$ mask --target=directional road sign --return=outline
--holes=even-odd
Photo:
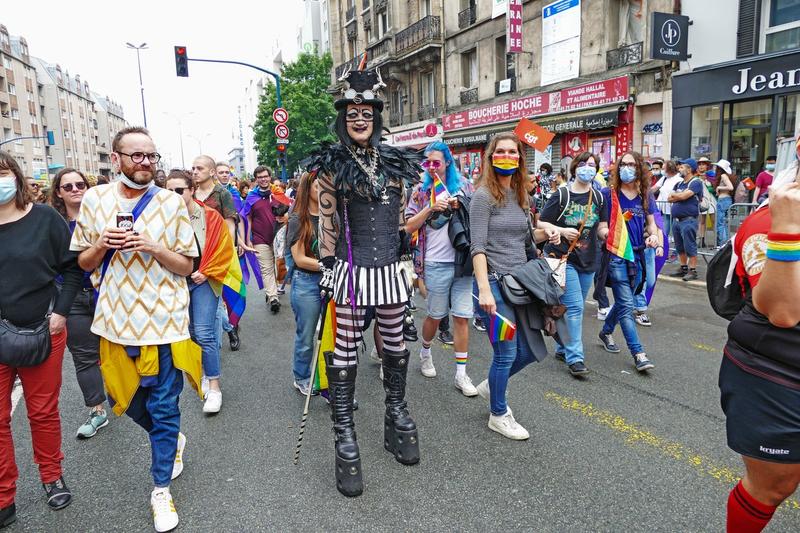
[[[288,119],[288,113],[285,108],[276,108],[274,111],[272,116],[273,120],[279,124],[285,124]]]
[[[278,124],[275,128],[275,134],[278,139],[288,139],[290,130],[285,124]]]

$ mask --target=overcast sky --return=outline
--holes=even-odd
[[[303,12],[301,0],[227,0],[211,3],[183,0],[141,0],[137,2],[116,2],[93,0],[42,0],[36,1],[2,0],[0,19],[11,35],[21,35],[27,39],[31,55],[39,57],[87,81],[92,91],[109,96],[123,106],[126,118],[132,124],[142,124],[142,112],[135,50],[128,49],[124,43],[147,44],[149,49],[141,51],[147,120],[159,151],[177,166],[181,164],[177,120],[166,114],[182,118],[186,165],[190,167],[192,158],[200,153],[199,138],[204,152],[216,159],[227,159],[228,150],[238,145],[238,125],[237,106],[241,105],[248,81],[259,76],[257,71],[239,66],[189,62],[189,78],[178,78],[175,73],[173,45],[186,45],[190,57],[245,61],[271,70],[274,53],[281,47],[284,59],[296,57],[298,27],[302,24]]]

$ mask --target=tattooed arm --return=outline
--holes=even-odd
[[[337,202],[336,191],[333,182],[333,178],[326,174],[320,174],[318,180],[319,191],[318,195],[319,201],[319,226],[318,231],[320,258],[324,261],[327,257],[335,258],[336,244],[339,233],[339,229],[336,222]]]

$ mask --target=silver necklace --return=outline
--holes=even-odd
[[[386,189],[385,183],[379,183],[377,173],[377,169],[380,158],[378,151],[373,148],[366,149],[360,148],[356,149],[350,148],[349,152],[351,156],[365,173],[369,179],[373,187],[379,187],[381,195],[381,202],[384,206],[389,204],[389,198]],[[369,167],[357,154],[364,153],[369,163]]]

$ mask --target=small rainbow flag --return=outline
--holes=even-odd
[[[433,182],[431,187],[430,204],[432,208],[437,200],[437,196],[440,197],[444,195],[444,197],[450,196],[449,195],[443,183],[438,176],[434,175],[433,178]]]
[[[499,313],[495,312],[493,316],[490,317],[490,322],[487,326],[487,332],[491,343],[503,341],[512,341],[516,332],[516,325],[511,321]],[[480,299],[474,294],[471,296],[477,301]]]
[[[609,232],[606,244],[608,251],[616,256],[629,261],[634,261],[634,255],[628,232],[625,216],[621,209],[617,192],[611,189],[611,198],[612,202],[609,225]]]

